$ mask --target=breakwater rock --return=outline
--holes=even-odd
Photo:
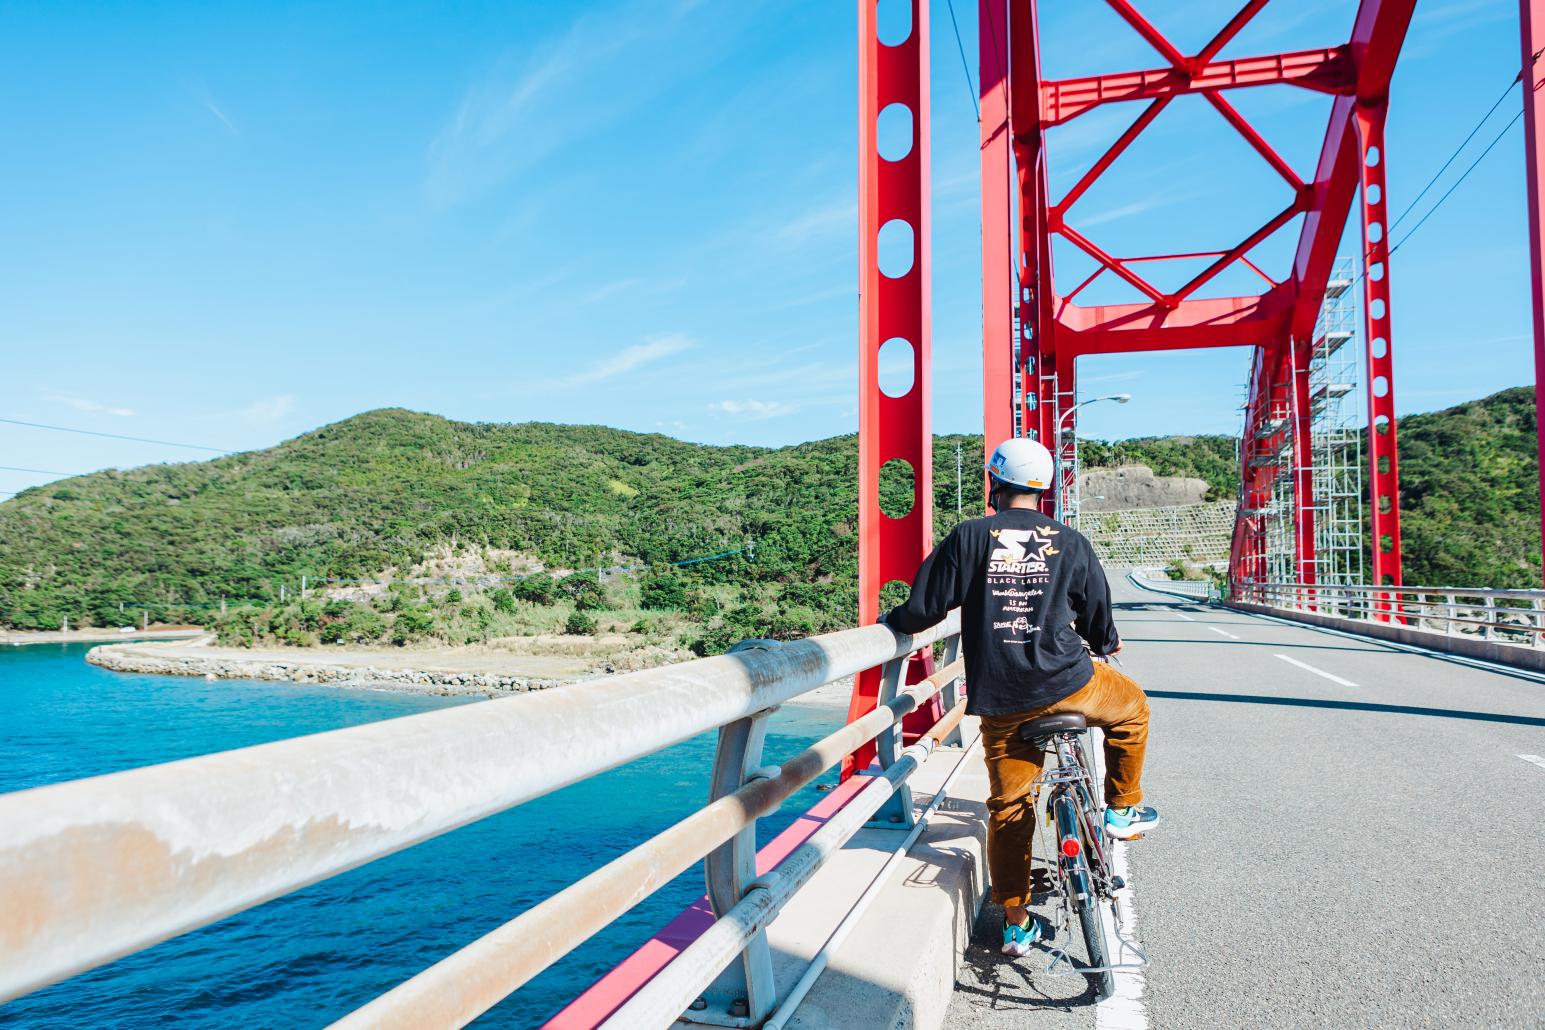
[[[568,684],[573,680],[536,678],[484,672],[382,668],[372,666],[280,661],[256,656],[251,660],[197,655],[177,655],[121,644],[94,647],[85,655],[88,663],[118,672],[228,679],[241,679],[379,689],[431,694],[491,696],[545,689]]]

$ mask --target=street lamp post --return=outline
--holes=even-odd
[[[1065,422],[1081,407],[1104,401],[1112,401],[1123,404],[1131,401],[1131,395],[1127,393],[1112,395],[1088,399],[1074,404],[1059,418],[1054,443],[1054,458],[1057,490],[1055,496],[1055,519],[1063,522],[1066,491],[1062,463],[1062,440]]]

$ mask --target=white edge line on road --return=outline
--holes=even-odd
[[[1180,619],[1187,621],[1197,621],[1190,616],[1176,611],[1175,615]]]
[[[1525,754],[1519,754],[1516,757],[1545,769],[1545,757],[1537,755]]]
[[[1206,628],[1225,637],[1236,640],[1240,640],[1240,637],[1227,631],[1211,625],[1208,625]]]
[[[1283,654],[1275,654],[1274,657],[1346,687],[1357,687],[1355,683]]]
[[[1112,995],[1095,1006],[1095,1030],[1147,1030],[1148,1024],[1143,998],[1146,978],[1141,970],[1118,969],[1113,971],[1115,990]],[[1133,958],[1130,948],[1124,948],[1120,942],[1126,940],[1141,948],[1137,932],[1137,917],[1127,858],[1127,842],[1114,840],[1112,850],[1112,871],[1128,884],[1117,896],[1114,903],[1121,908],[1122,926],[1126,934],[1124,938],[1118,933],[1114,919],[1107,906],[1100,906],[1101,917],[1104,924],[1106,940],[1115,944],[1116,954],[1107,956],[1107,961],[1114,963],[1130,962]]]

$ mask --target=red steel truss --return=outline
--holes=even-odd
[[[1234,576],[1255,577],[1245,556],[1261,551],[1260,523],[1247,496],[1267,481],[1289,438],[1306,454],[1308,418],[1275,422],[1273,410],[1307,411],[1307,368],[1315,320],[1355,193],[1363,190],[1362,219],[1366,238],[1370,405],[1377,428],[1370,451],[1370,503],[1375,514],[1371,546],[1376,582],[1400,582],[1398,495],[1383,188],[1383,114],[1390,80],[1415,0],[1362,0],[1350,40],[1327,48],[1227,59],[1218,55],[1265,6],[1267,0],[1249,0],[1196,53],[1184,54],[1128,0],[1104,0],[1165,62],[1162,67],[1051,82],[1042,76],[1036,0],[978,0],[982,34],[983,292],[987,437],[1003,436],[1015,413],[1004,414],[1004,378],[1018,376],[1021,430],[1052,445],[1072,400],[1075,361],[1082,355],[1246,345],[1258,350],[1241,459],[1246,499],[1236,537]],[[1205,253],[1111,254],[1081,232],[1068,213],[1171,103],[1181,96],[1200,96],[1284,182],[1285,202],[1241,240]],[[1336,97],[1315,176],[1306,182],[1227,98],[1231,90],[1284,84]],[[1109,102],[1145,102],[1133,122],[1061,198],[1048,196],[1044,132]],[[1249,257],[1253,248],[1302,215],[1297,253],[1287,276],[1277,280]],[[1055,235],[1089,256],[1098,267],[1064,295],[1057,293],[1049,243]],[[1308,470],[1295,470],[1298,568],[1312,578],[1314,538]],[[1110,275],[1146,298],[1131,304],[1081,305],[1077,300],[1093,282]],[[1145,272],[1153,263],[1199,259],[1206,263],[1177,290],[1161,290]],[[1204,296],[1222,272],[1244,267],[1263,284],[1257,295]],[[1017,320],[1002,310],[1006,284],[1016,284]],[[1014,175],[1004,169],[1006,149]]]
[[[1416,0],[1359,0],[1350,39],[1323,48],[1225,59],[1221,53],[1268,3],[1247,0],[1202,48],[1184,54],[1128,0],[1081,0],[1108,5],[1159,57],[1155,67],[1056,81],[1043,77],[1037,0],[978,0],[981,127],[984,401],[986,448],[1013,434],[1031,435],[1057,448],[1069,433],[1076,361],[1082,355],[1236,346],[1254,348],[1241,457],[1241,494],[1230,564],[1235,582],[1266,577],[1262,512],[1286,454],[1293,455],[1296,566],[1300,580],[1313,583],[1315,572],[1312,478],[1307,464],[1310,418],[1307,372],[1319,310],[1352,207],[1357,199],[1363,249],[1364,332],[1370,424],[1367,473],[1372,582],[1401,584],[1398,458],[1394,395],[1384,130],[1390,83]],[[860,616],[866,623],[878,615],[878,589],[891,580],[908,582],[931,544],[929,393],[927,2],[910,0],[911,24],[905,40],[879,41],[875,0],[860,0]],[[1185,96],[1201,97],[1284,182],[1284,203],[1241,240],[1207,252],[1118,255],[1099,247],[1069,219],[1071,209],[1169,105]],[[1520,0],[1537,398],[1545,407],[1545,150],[1544,74],[1545,0]],[[1314,174],[1304,180],[1227,98],[1233,90],[1282,84],[1335,97]],[[1108,150],[1059,199],[1050,197],[1045,133],[1106,103],[1141,102],[1142,110]],[[877,387],[877,350],[894,336],[912,345],[915,375],[910,393],[891,399]],[[908,462],[914,473],[914,508],[900,519],[882,514],[877,503],[880,468],[892,458]],[[912,150],[894,162],[878,155],[877,117],[888,104],[904,104],[913,114]],[[895,279],[881,273],[877,264],[880,227],[897,218],[913,227],[913,264]],[[1279,279],[1250,258],[1254,247],[1301,216],[1294,259]],[[1056,292],[1051,243],[1058,236],[1096,262],[1095,272],[1063,295]],[[1104,275],[1123,281],[1143,298],[1134,304],[1079,304],[1079,295]],[[1145,269],[1176,260],[1206,261],[1178,290],[1159,289]],[[1256,294],[1209,296],[1222,272],[1244,267],[1263,284]],[[869,674],[856,685],[851,714],[873,708],[878,674]]]

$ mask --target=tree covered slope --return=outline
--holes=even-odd
[[[201,462],[95,473],[28,490],[0,505],[0,624],[51,629],[65,616],[102,625],[125,622],[118,605],[151,605],[155,617],[194,619],[225,600],[266,604],[307,578],[363,579],[410,570],[443,545],[519,552],[559,572],[601,565],[671,563],[755,543],[755,561],[747,556],[689,566],[681,575],[702,586],[746,587],[771,606],[794,605],[810,610],[821,627],[850,621],[856,596],[856,441],[852,435],[781,448],[715,447],[595,426],[471,424],[399,409],[370,411],[263,450]],[[1400,424],[1407,581],[1522,586],[1537,582],[1539,543],[1532,392],[1520,388],[1444,411],[1408,417]],[[1163,475],[1197,476],[1226,498],[1235,484],[1233,440],[1219,435],[1086,443],[1083,452],[1089,466],[1144,463]],[[940,534],[956,522],[955,451],[963,452],[965,516],[977,491],[981,439],[951,436],[935,441],[934,505]],[[912,490],[904,472],[882,480],[882,505],[895,515],[905,510]]]

